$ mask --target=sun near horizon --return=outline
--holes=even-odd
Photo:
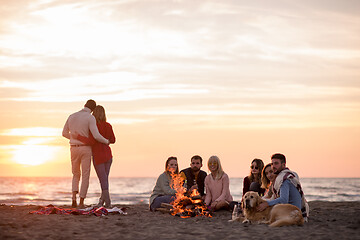
[[[61,136],[63,125],[70,114],[81,109],[88,98],[105,107],[108,120],[113,126],[117,140],[112,147],[114,159],[110,177],[157,177],[164,169],[164,163],[168,156],[178,156],[180,169],[189,167],[191,155],[200,155],[204,158],[203,170],[208,171],[206,164],[210,155],[218,155],[226,172],[232,177],[248,176],[251,159],[260,158],[267,164],[272,154],[278,152],[285,154],[288,166],[302,177],[359,177],[360,160],[360,71],[360,18],[358,1],[346,1],[267,3],[240,1],[164,1],[159,8],[147,1],[67,1],[38,0],[27,3],[4,1],[6,7],[0,9],[0,99],[1,103],[0,150],[0,176],[71,176],[70,152],[67,139]]]

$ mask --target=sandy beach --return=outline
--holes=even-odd
[[[126,207],[128,215],[110,214],[106,216],[84,215],[46,215],[30,214],[29,211],[38,210],[39,206],[32,205],[20,206],[0,205],[0,239],[119,239],[285,239],[291,236],[291,239],[360,239],[360,202],[331,202],[313,201],[309,203],[311,211],[310,221],[303,226],[292,226],[276,228],[271,228],[266,225],[243,224],[239,222],[228,222],[231,217],[231,213],[226,211],[215,212],[212,218],[198,217],[184,219],[165,213],[157,212],[153,213],[149,211],[147,205],[114,205],[118,207]]]

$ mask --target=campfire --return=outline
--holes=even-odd
[[[176,191],[177,191],[175,200],[170,204],[162,203],[161,208],[157,210],[164,212],[167,212],[175,216],[178,216],[182,218],[187,218],[199,216],[212,217],[210,213],[196,188],[191,192],[190,196],[185,195],[186,193],[186,189],[183,185],[184,181],[179,174],[172,174],[173,186]]]

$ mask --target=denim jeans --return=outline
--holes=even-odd
[[[110,160],[104,163],[103,163],[96,165],[95,163],[93,164],[99,180],[100,181],[101,189],[104,190],[108,190],[109,188],[109,181],[108,181],[110,169],[112,162],[112,157]]]
[[[156,197],[150,207],[151,212],[152,211],[155,211],[156,208],[160,208],[161,207],[161,203],[170,203],[175,200],[175,196],[173,195],[163,195],[165,196],[160,196]]]

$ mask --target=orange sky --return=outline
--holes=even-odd
[[[105,107],[109,121],[113,126],[118,141],[112,146],[114,158],[111,176],[146,176],[156,177],[163,171],[165,159],[171,155],[178,156],[180,168],[189,167],[191,155],[200,154],[206,163],[210,155],[218,155],[229,177],[242,177],[248,174],[252,158],[262,158],[266,164],[274,152],[284,153],[288,160],[288,166],[302,177],[359,177],[360,161],[360,20],[358,1],[288,1],[272,3],[265,1],[147,1],[143,0],[111,1],[64,1],[40,0],[36,1],[8,1],[0,11],[0,118],[0,176],[71,176],[68,140],[60,136],[62,128],[69,114],[81,109],[88,98],[92,98]]]

